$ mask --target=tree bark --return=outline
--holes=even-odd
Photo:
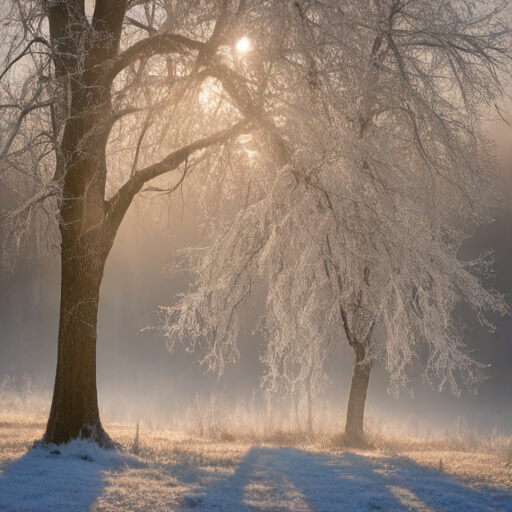
[[[363,360],[358,362],[356,357],[353,372],[349,396],[345,429],[344,436],[344,442],[351,446],[363,446],[366,442],[364,427],[364,417],[365,405],[371,369],[371,361]]]
[[[52,405],[45,435],[43,439],[45,443],[63,444],[75,438],[88,438],[105,447],[112,447],[113,443],[103,429],[100,420],[97,396],[96,373],[96,328],[100,288],[106,256],[94,250],[94,246],[87,247],[82,240],[63,242],[61,267],[62,271],[60,319],[58,341],[58,360]]]

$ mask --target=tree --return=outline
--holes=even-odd
[[[177,306],[166,311],[168,336],[202,343],[210,367],[222,371],[225,362],[237,357],[236,342],[239,309],[257,281],[263,281],[267,291],[267,332],[270,341],[265,358],[269,366],[268,384],[281,388],[308,376],[311,367],[319,376],[333,345],[333,332],[338,342],[345,338],[354,351],[354,366],[345,433],[348,443],[362,442],[364,408],[372,361],[378,358],[390,372],[392,387],[408,384],[408,369],[420,365],[427,380],[436,379],[440,389],[447,383],[456,394],[461,380],[469,385],[479,380],[478,365],[468,356],[460,327],[451,315],[458,302],[467,303],[485,324],[484,311],[506,311],[506,304],[496,292],[484,288],[481,280],[491,264],[484,258],[467,264],[456,259],[458,246],[480,225],[490,222],[499,208],[497,165],[482,125],[488,107],[501,93],[509,64],[509,30],[502,20],[507,3],[400,1],[295,2],[282,33],[282,44],[266,51],[280,55],[279,63],[294,61],[282,48],[301,46],[294,59],[299,72],[290,91],[274,90],[281,118],[277,135],[287,143],[288,151],[275,171],[261,141],[251,153],[253,171],[246,179],[245,193],[231,199],[227,214],[207,218],[205,247],[187,255],[198,280]]]
[[[242,18],[247,12],[246,2],[167,1],[163,2],[97,1],[91,14],[86,11],[84,0],[69,0],[21,2],[15,0],[2,6],[2,32],[5,36],[4,68],[1,74],[2,142],[1,152],[2,182],[17,192],[17,206],[6,213],[13,232],[21,239],[24,231],[49,226],[59,227],[52,239],[46,230],[39,238],[60,249],[62,274],[57,370],[52,405],[43,442],[61,444],[78,437],[90,438],[107,447],[113,444],[100,423],[96,384],[96,328],[100,289],[105,263],[121,223],[132,201],[148,182],[178,169],[178,178],[156,181],[144,190],[174,192],[196,165],[210,165],[216,148],[229,143],[237,135],[250,129],[248,123],[261,127],[264,120],[251,110],[253,95],[237,72],[236,42],[242,31]],[[208,148],[212,151],[194,159],[194,155]]]

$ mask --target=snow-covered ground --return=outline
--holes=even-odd
[[[123,456],[117,453],[104,451],[85,441],[75,441],[65,446],[50,450],[42,448],[31,449],[22,457],[8,465],[0,476],[0,511],[5,512],[75,512],[89,511],[102,491],[102,473],[108,470],[116,469],[120,470],[123,465]]]
[[[24,439],[14,428],[0,430],[0,512],[30,512],[185,511],[189,510],[226,512],[261,511],[347,512],[370,511],[479,511],[512,511],[512,492],[510,488],[487,485],[472,486],[457,480],[445,472],[448,459],[442,469],[426,467],[407,457],[375,452],[346,452],[330,454],[288,447],[251,446],[234,443],[214,443],[188,437],[159,433],[141,439],[142,453],[137,457],[128,453],[106,452],[84,441],[76,441],[55,451],[39,448],[27,450],[29,430]],[[124,436],[125,445],[129,446],[131,431]]]
[[[500,491],[477,491],[457,482],[442,472],[420,466],[407,459],[385,456],[377,457],[347,452],[336,455],[318,454],[292,448],[269,448],[255,447],[248,452],[244,460],[232,475],[188,500],[198,508],[210,511],[313,511],[317,512],[340,511],[465,511],[512,511],[512,494]]]

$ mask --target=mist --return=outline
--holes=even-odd
[[[171,272],[178,250],[198,243],[194,208],[176,196],[155,202],[147,195],[132,207],[121,227],[107,264],[102,285],[98,324],[97,372],[100,409],[105,417],[115,422],[165,424],[194,407],[198,398],[209,400],[212,395],[255,402],[264,410],[266,402],[259,383],[265,369],[260,360],[266,342],[257,327],[263,308],[261,297],[254,295],[244,307],[244,321],[239,338],[240,361],[227,366],[225,373],[219,377],[200,364],[201,354],[187,351],[184,345],[176,343],[171,351],[161,330],[158,307],[173,305],[179,295],[187,291],[191,277],[185,273]],[[421,377],[419,369],[412,372],[410,385],[400,390],[398,397],[389,390],[389,375],[377,361],[374,365],[368,391],[367,406],[368,416],[382,422],[399,421],[413,430],[420,424],[438,431],[453,430],[462,419],[483,434],[495,429],[505,435],[512,435],[512,373],[508,367],[512,357],[512,318],[495,315],[490,320],[497,327],[493,333],[479,323],[472,311],[459,309],[455,312],[465,326],[466,342],[475,360],[486,365],[481,371],[485,379],[473,390],[462,388],[460,396],[455,396],[446,388],[441,391]],[[0,301],[0,375],[15,380],[20,388],[28,378],[33,389],[51,393],[55,374],[60,290],[59,255],[34,258],[30,246],[16,259],[6,263],[1,274]],[[474,259],[487,250],[493,250],[495,261],[495,288],[506,296],[510,305],[512,288],[512,227],[511,158],[508,151],[509,128],[493,129],[506,185],[503,209],[491,225],[481,227],[461,248],[458,258],[465,260]],[[320,408],[330,407],[344,414],[349,389],[353,356],[349,347],[342,344],[327,364],[326,370],[331,382],[313,402]]]

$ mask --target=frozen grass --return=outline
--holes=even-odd
[[[15,424],[0,423],[0,510],[7,512],[15,511],[34,512],[109,512],[121,510],[165,512],[179,510],[189,495],[208,485],[218,478],[233,473],[250,446],[237,443],[216,443],[167,430],[140,428],[140,450],[137,456],[130,454],[135,434],[135,428],[116,425],[105,425],[112,438],[123,446],[125,451],[117,454],[103,454],[95,447],[84,441],[73,442],[66,446],[46,450],[42,448],[31,449],[33,442],[41,437],[44,431],[44,425]]]
[[[451,429],[435,429],[428,425],[411,427],[416,422],[413,417],[409,420],[380,422],[370,417],[366,423],[366,430],[369,444],[372,448],[385,451],[391,451],[397,453],[407,452],[438,451],[446,451],[495,455],[504,463],[512,463],[512,438],[500,433],[494,428],[491,432],[481,433],[472,427],[460,416]]]
[[[0,384],[0,422],[9,423],[45,423],[48,417],[51,400],[51,394],[47,391],[41,391],[34,388],[30,376],[24,375],[19,381],[13,377],[5,376]]]
[[[222,442],[167,430],[140,427],[138,456],[131,454],[136,428],[106,425],[109,434],[125,448],[125,453],[105,455],[82,441],[59,450],[58,456],[49,451],[28,449],[43,432],[42,426],[0,424],[0,507],[1,511],[48,512],[111,512],[128,509],[133,512],[203,510],[243,511],[248,510],[274,511],[305,510],[404,510],[473,511],[512,510],[512,468],[498,462],[494,455],[439,451],[405,452],[399,455],[378,451],[352,452],[325,451],[318,447],[285,448],[265,445],[256,448],[250,443],[231,441]],[[451,474],[469,488],[443,476]],[[435,498],[429,509],[423,502]],[[445,507],[440,499],[452,504]],[[438,467],[441,456],[443,468]],[[435,469],[429,472],[425,466]]]
[[[512,510],[512,467],[510,463],[510,439],[494,432],[487,436],[479,435],[460,419],[451,432],[438,432],[425,426],[413,429],[413,422],[367,421],[368,450],[347,450],[339,444],[343,413],[324,406],[315,408],[313,433],[306,433],[303,403],[297,410],[284,403],[258,404],[256,400],[230,399],[214,394],[207,398],[202,397],[164,426],[151,415],[140,415],[138,442],[134,444],[137,428],[135,424],[120,425],[122,418],[116,410],[117,423],[103,422],[107,431],[125,449],[121,453],[103,454],[82,440],[57,450],[40,448],[32,450],[33,442],[43,435],[50,398],[32,391],[27,381],[24,385],[11,382],[3,385],[0,406],[0,510],[5,511],[43,512],[186,511],[193,509],[237,511],[342,510],[401,510],[477,511]]]
[[[163,418],[152,413],[147,409],[141,413],[123,413],[118,408],[102,407],[102,421],[117,428],[134,427],[139,422],[143,431],[166,431],[181,432],[188,437],[199,438],[207,441],[280,446],[306,447],[335,451],[343,449],[341,434],[343,430],[345,419],[344,412],[325,403],[317,403],[313,410],[313,432],[307,432],[304,402],[299,402],[298,407],[291,407],[288,402],[276,400],[268,404],[253,397],[249,400],[242,397],[226,397],[212,392],[209,397],[197,396],[193,404],[183,408],[172,417]],[[438,429],[413,417],[394,419],[370,416],[366,419],[365,428],[369,449],[396,453],[427,452],[444,451],[494,455],[504,464],[512,464],[512,438],[495,431],[479,433],[461,417],[448,429]],[[10,377],[5,377],[0,385],[0,423],[43,427],[47,420],[51,398],[50,392],[35,390],[29,377],[25,376],[18,381]]]
[[[313,431],[309,433],[306,428],[307,421],[302,412],[303,406],[294,411],[286,402],[278,402],[259,407],[254,400],[248,401],[241,398],[229,399],[213,394],[209,398],[197,397],[194,405],[174,420],[172,427],[187,434],[219,442],[240,442],[254,444],[267,444],[279,446],[312,447],[319,449],[339,451],[344,448],[341,434],[344,428],[345,416],[343,411],[324,404],[315,408],[313,416]],[[495,430],[487,433],[479,433],[460,416],[451,429],[437,429],[412,417],[396,420],[368,417],[365,423],[367,449],[398,453],[444,451],[487,454],[496,456],[503,464],[512,463],[512,438],[499,433]]]

